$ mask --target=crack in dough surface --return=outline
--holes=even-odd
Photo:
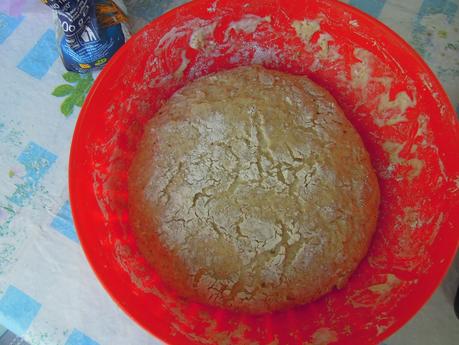
[[[279,309],[312,301],[336,287],[342,287],[366,253],[375,228],[379,201],[379,187],[367,153],[359,136],[329,93],[305,77],[290,75],[254,66],[237,68],[200,78],[175,93],[146,126],[145,133],[129,173],[129,199],[130,217],[141,251],[167,283],[184,296],[221,307],[257,313]]]

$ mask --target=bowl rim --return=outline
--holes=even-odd
[[[103,287],[110,297],[127,316],[155,339],[166,342],[174,341],[174,337],[158,333],[141,320],[138,320],[130,310],[122,304],[111,287],[100,273],[98,268],[100,264],[88,254],[91,243],[84,237],[79,219],[83,215],[82,211],[72,206],[77,204],[76,196],[78,188],[78,164],[76,163],[79,159],[77,150],[83,129],[83,125],[87,120],[92,101],[104,80],[118,62],[126,53],[134,43],[135,38],[139,37],[159,20],[164,20],[174,17],[176,13],[186,8],[196,6],[202,6],[201,3],[206,3],[211,0],[193,0],[172,9],[155,18],[143,27],[128,40],[114,55],[96,78],[87,96],[79,114],[72,138],[69,159],[68,177],[69,197],[74,224],[85,256],[92,270]],[[416,60],[416,63],[420,65],[427,74],[434,90],[439,93],[440,97],[448,101],[445,105],[447,112],[456,113],[449,97],[434,72],[415,49],[397,33],[378,19],[351,5],[337,0],[311,0],[319,3],[332,3],[358,19],[363,19],[378,27],[385,34],[393,38],[394,42],[404,48],[408,56]],[[399,330],[418,314],[421,308],[427,304],[442,283],[459,250],[459,231],[456,236],[456,248],[450,257],[446,260],[445,264],[438,275],[440,279],[425,292],[425,298],[421,298],[412,303],[414,313],[400,317],[384,332],[375,338],[375,344],[388,338]],[[456,116],[455,126],[459,131],[459,122]],[[276,0],[280,7],[283,1]],[[310,0],[300,0],[306,3]]]

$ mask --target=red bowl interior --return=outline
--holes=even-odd
[[[419,310],[439,284],[457,250],[459,215],[459,128],[453,108],[438,81],[420,57],[400,38],[385,26],[361,12],[339,2],[320,0],[298,1],[224,0],[218,1],[198,0],[176,9],[155,20],[130,40],[116,55],[97,79],[80,114],[72,143],[69,172],[71,204],[78,234],[87,257],[98,277],[112,297],[134,320],[160,339],[175,344],[335,344],[376,344],[394,332]],[[254,63],[296,74],[306,74],[333,94],[361,135],[370,153],[379,178],[382,194],[379,224],[369,253],[344,289],[332,292],[316,302],[289,310],[260,316],[244,315],[183,301],[162,285],[160,279],[139,253],[130,228],[127,210],[127,172],[144,124],[173,92],[189,81],[215,71]],[[299,38],[291,23],[310,19],[309,28],[317,28]],[[190,48],[190,37],[200,33],[208,40],[200,49]]]

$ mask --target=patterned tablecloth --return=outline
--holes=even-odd
[[[68,158],[72,134],[81,105],[96,75],[80,75],[66,72],[58,58],[50,10],[37,0],[0,0],[0,278],[0,322],[33,345],[56,344],[76,345],[115,344],[144,345],[160,343],[129,319],[113,302],[96,279],[83,254],[72,221],[68,198],[67,178]],[[459,113],[459,0],[350,0],[349,2],[381,20],[401,35],[419,51],[440,79]],[[459,321],[455,318],[452,305],[455,292],[459,282],[459,260],[457,260],[445,281],[430,301],[411,322],[385,342],[390,345],[442,345],[459,344]],[[136,31],[155,17],[186,1],[126,0],[133,27]]]

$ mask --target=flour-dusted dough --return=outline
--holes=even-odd
[[[167,284],[176,289],[179,294],[208,304],[236,310],[257,313],[275,310],[312,301],[325,294],[335,287],[342,287],[367,252],[377,221],[379,198],[378,182],[361,139],[330,94],[304,76],[294,76],[256,66],[238,68],[206,76],[191,83],[175,93],[147,125],[145,133],[129,173],[129,200],[130,218],[141,251]]]

